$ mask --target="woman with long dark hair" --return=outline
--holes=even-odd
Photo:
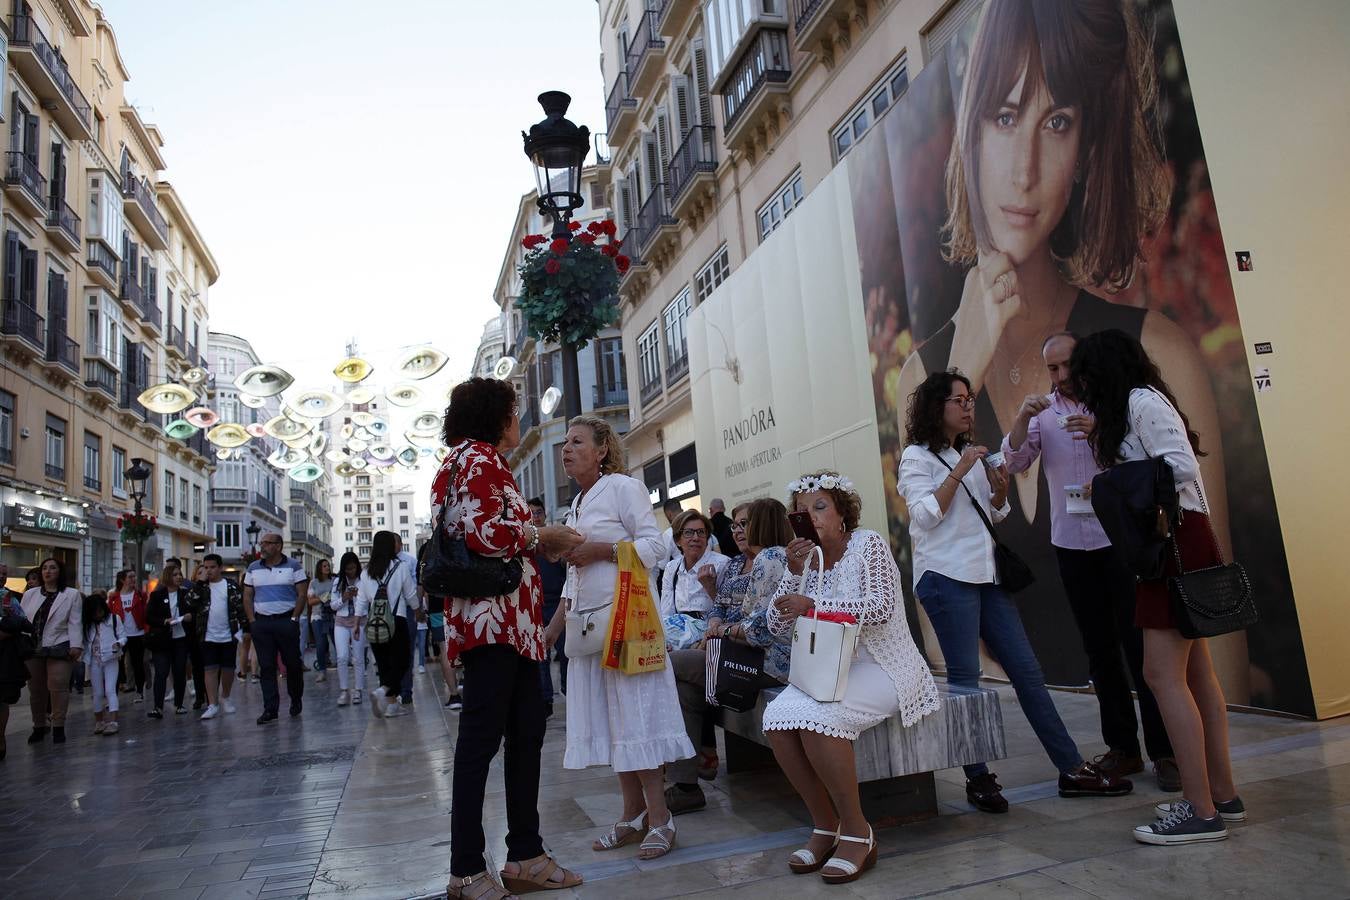
[[[147,711],[147,718],[162,719],[168,678],[172,672],[173,679],[175,714],[185,715],[186,670],[192,637],[190,631],[196,627],[193,618],[196,611],[194,591],[187,586],[182,569],[174,562],[164,568],[159,584],[151,594],[147,609],[148,634],[147,641],[154,663],[153,707]]]
[[[398,701],[401,684],[411,662],[411,643],[409,639],[407,622],[417,603],[416,571],[399,558],[396,533],[389,531],[377,531],[373,537],[371,559],[358,581],[355,614],[365,624],[366,636],[376,660],[380,685],[372,694],[371,711],[376,718],[406,715],[408,711]],[[379,613],[377,601],[386,602],[393,619],[392,633],[385,634],[383,629],[377,627],[375,634],[371,633],[372,615]]]
[[[119,701],[116,683],[122,649],[125,642],[121,620],[109,610],[107,594],[97,590],[84,599],[82,616],[87,654],[87,666],[93,694],[93,710],[95,719],[94,734],[116,734],[119,729],[118,717]]]
[[[904,449],[898,475],[898,490],[907,502],[913,555],[914,591],[938,636],[950,685],[977,688],[980,676],[980,639],[1008,674],[1027,719],[1059,773],[1058,789],[1061,797],[1112,796],[1130,793],[1132,782],[1107,774],[1084,760],[1049,696],[1039,662],[1028,640],[1017,607],[999,583],[994,554],[995,542],[984,520],[997,523],[1009,514],[1007,469],[987,464],[988,449],[972,443],[976,403],[969,379],[956,372],[933,372],[910,396]],[[994,775],[983,762],[965,766],[967,800],[982,812],[1005,813],[1009,806]]]
[[[334,615],[334,638],[337,654],[339,690],[337,706],[362,703],[365,682],[365,661],[366,645],[363,630],[363,621],[357,616],[356,603],[362,568],[359,558],[354,552],[346,551],[340,559],[339,569],[329,594],[328,604]],[[354,693],[350,685],[349,661],[355,669]]]
[[[1162,578],[1139,581],[1136,591],[1136,623],[1144,633],[1144,675],[1157,700],[1181,775],[1183,800],[1158,806],[1162,816],[1157,822],[1134,829],[1137,841],[1153,844],[1174,844],[1221,840],[1228,836],[1226,822],[1245,821],[1246,813],[1233,781],[1225,697],[1214,671],[1207,640],[1184,638],[1176,628],[1166,581],[1169,576],[1224,564],[1210,516],[1198,458],[1201,454],[1199,439],[1157,366],[1139,342],[1120,331],[1112,330],[1087,337],[1077,344],[1070,359],[1074,391],[1096,420],[1088,440],[1098,464],[1105,469],[1125,461],[1162,458],[1170,465],[1182,513],[1170,537],[1176,553],[1166,557]]]
[[[32,623],[38,646],[36,653],[27,663],[30,674],[30,703],[34,727],[28,743],[41,743],[50,727],[54,743],[65,743],[65,722],[69,699],[71,674],[74,663],[81,658],[83,650],[82,594],[68,585],[65,565],[57,558],[46,558],[39,567],[40,584],[26,591],[21,602],[24,614]]]
[[[326,670],[330,667],[329,640],[333,630],[333,618],[332,611],[328,603],[333,588],[334,580],[331,560],[323,559],[316,563],[308,588],[307,605],[306,613],[316,650],[315,670],[319,673],[315,680],[320,683],[327,681]]]
[[[108,593],[108,605],[111,612],[121,620],[125,643],[122,659],[121,684],[129,688],[134,685],[136,696],[133,703],[143,703],[146,680],[145,652],[145,633],[148,628],[146,617],[147,596],[141,588],[136,572],[131,569],[122,569],[116,576],[114,590]]]

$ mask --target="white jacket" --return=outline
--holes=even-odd
[[[89,652],[91,662],[109,662],[116,659],[126,640],[119,617],[111,614],[100,623],[88,626],[85,632],[85,645]],[[97,658],[92,657],[97,651]]]

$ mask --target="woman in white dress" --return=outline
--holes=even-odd
[[[653,859],[667,854],[675,842],[675,824],[666,805],[660,766],[695,755],[685,730],[671,667],[633,676],[602,667],[600,653],[581,655],[574,641],[568,640],[567,739],[563,767],[573,769],[610,764],[618,775],[624,802],[623,818],[593,844],[596,851],[613,849],[641,840],[640,858]],[[567,520],[586,540],[564,557],[569,564],[562,603],[547,630],[549,646],[561,635],[567,616],[607,607],[614,599],[618,542],[632,542],[641,561],[649,570],[664,560],[666,549],[651,508],[647,488],[638,480],[621,473],[623,448],[609,424],[601,418],[585,416],[572,419],[562,451],[564,469],[581,487]]]
[[[899,713],[906,728],[938,709],[939,699],[933,679],[912,638],[905,615],[899,572],[886,539],[875,531],[858,529],[862,503],[850,480],[832,472],[819,472],[790,483],[791,509],[809,513],[824,554],[824,580],[818,588],[815,575],[803,575],[817,543],[798,537],[787,546],[787,569],[767,613],[769,629],[776,635],[789,634],[798,618],[817,604],[803,592],[809,590],[823,598],[818,611],[852,614],[860,626],[857,652],[850,668],[845,698],[839,702],[819,702],[790,684],[766,707],[763,725],[779,763],[808,807],[814,826],[810,842],[790,856],[789,867],[798,874],[820,871],[826,883],[851,882],[876,863],[876,842],[861,808],[853,746],[861,732]]]

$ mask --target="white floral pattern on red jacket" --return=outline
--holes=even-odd
[[[484,556],[522,557],[524,573],[520,587],[513,594],[492,598],[448,598],[446,614],[447,648],[451,658],[468,649],[490,644],[508,644],[524,657],[538,661],[545,657],[541,582],[531,553],[525,550],[530,535],[525,527],[531,520],[530,511],[505,460],[495,448],[485,442],[465,441],[452,448],[432,483],[432,519],[446,506],[444,526],[452,535],[463,537],[469,550]],[[453,483],[450,477],[457,466]]]

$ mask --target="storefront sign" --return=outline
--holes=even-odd
[[[87,536],[89,532],[88,522],[82,518],[21,503],[12,504],[14,527],[79,538]]]

